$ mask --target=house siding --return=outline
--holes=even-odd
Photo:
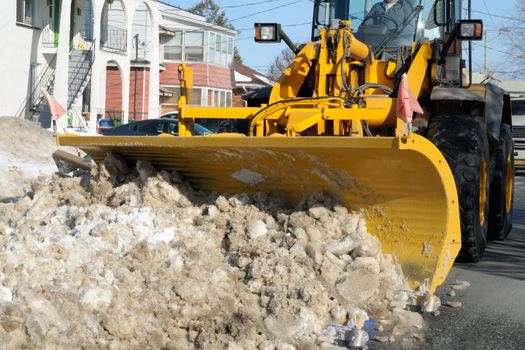
[[[128,107],[130,120],[140,120],[148,118],[149,99],[148,90],[149,92],[150,71],[146,68],[132,68],[130,72],[129,103]],[[107,113],[111,114],[112,111],[122,111],[122,85],[120,72],[118,68],[114,67],[107,67],[106,92],[106,102],[105,107]],[[135,70],[137,71],[136,90],[136,102],[135,99]],[[136,103],[136,110],[135,107],[135,101]]]
[[[234,86],[234,82],[232,76],[232,71],[230,68],[204,64],[187,64],[188,67],[192,69],[193,75],[193,86],[206,86],[211,88],[215,88],[233,90]],[[160,73],[160,81],[162,85],[172,85],[179,86],[178,71],[177,70],[179,63],[164,63],[166,70]]]
[[[122,86],[121,75],[120,70],[116,67],[107,67],[106,90],[106,102],[105,107],[106,111],[118,111],[122,110]]]

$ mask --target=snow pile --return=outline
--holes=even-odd
[[[41,164],[44,163],[53,163],[51,156],[52,152],[58,148],[51,132],[40,127],[36,124],[20,118],[12,117],[0,117],[0,127],[2,131],[2,136],[0,139],[0,150],[5,156]]]
[[[0,117],[0,128],[2,131],[0,138],[0,201],[15,197],[22,195],[30,189],[30,182],[33,177],[43,174],[50,174],[57,170],[51,156],[54,150],[58,148],[51,132],[46,130],[31,122],[20,118],[10,117]]]
[[[30,193],[14,202],[0,204],[0,342],[4,349],[35,348],[188,349],[306,349],[329,348],[366,342],[368,331],[379,330],[387,336],[416,335],[422,326],[421,315],[405,310],[409,299],[401,270],[390,256],[381,254],[379,241],[368,234],[364,217],[358,213],[351,213],[321,195],[313,195],[293,210],[264,195],[228,197],[195,191],[185,185],[177,175],[155,171],[149,164],[140,162],[133,172],[115,157],[109,157],[100,170],[80,177],[62,178],[56,175],[33,182]]]

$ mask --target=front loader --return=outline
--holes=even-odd
[[[58,136],[58,144],[80,147],[100,164],[108,152],[116,152],[132,163],[138,160],[147,160],[160,169],[179,171],[195,188],[226,193],[245,193],[266,192],[296,204],[310,194],[320,192],[335,198],[351,210],[364,210],[369,230],[381,240],[383,252],[395,254],[412,288],[431,293],[444,281],[458,253],[464,261],[479,261],[489,237],[504,239],[510,230],[513,186],[513,147],[510,133],[511,119],[508,94],[495,86],[470,84],[471,60],[463,59],[463,51],[471,55],[470,40],[479,40],[482,35],[482,21],[460,19],[461,0],[403,0],[409,8],[402,20],[391,18],[386,14],[371,13],[373,2],[369,0],[315,0],[312,30],[312,42],[296,47],[277,24],[256,24],[256,42],[278,42],[284,40],[297,55],[272,89],[265,104],[255,108],[210,108],[194,107],[186,104],[192,85],[192,69],[180,64],[181,97],[179,103],[179,137],[100,137]],[[199,118],[243,121],[248,126],[246,134],[235,133],[193,136],[193,122]],[[413,120],[397,118],[402,91],[400,84],[403,79],[422,108]]]

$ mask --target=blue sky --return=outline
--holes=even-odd
[[[264,73],[274,58],[283,49],[285,44],[258,44],[253,41],[253,22],[277,22],[282,24],[287,34],[296,42],[304,42],[309,40],[313,8],[313,0],[215,0],[225,10],[228,17],[240,32],[236,39],[236,44],[244,60],[245,64]],[[488,55],[488,66],[494,71],[509,71],[509,65],[505,62],[512,62],[512,55],[501,53],[509,51],[502,39],[501,31],[513,25],[510,19],[516,12],[516,0],[472,0],[473,12],[472,17],[483,19],[488,35],[487,49]],[[473,42],[474,52],[474,70],[482,70],[484,65],[484,42]],[[171,4],[183,8],[187,8],[199,1],[192,0],[168,0]]]

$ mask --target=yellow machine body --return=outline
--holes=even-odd
[[[116,152],[130,161],[147,160],[159,169],[179,171],[195,188],[226,193],[245,193],[266,192],[296,204],[310,194],[317,192],[332,196],[349,209],[365,211],[369,231],[381,240],[383,252],[394,254],[413,288],[432,293],[445,279],[461,247],[461,235],[457,192],[452,172],[440,151],[427,139],[406,131],[406,126],[396,116],[396,99],[375,88],[375,84],[395,88],[390,76],[396,68],[394,63],[375,60],[365,45],[354,38],[350,27],[333,30],[322,30],[320,42],[306,44],[272,90],[269,105],[258,108],[199,108],[186,106],[187,95],[182,94],[179,104],[179,137],[93,137],[66,135],[57,137],[59,145],[80,147],[99,164],[108,152]],[[196,118],[245,119],[250,121],[250,135],[226,135],[192,136],[192,124]],[[433,56],[430,45],[424,42],[413,48],[413,56],[408,72],[409,88],[415,97],[429,88],[429,59]],[[300,97],[300,89],[313,69],[316,77],[312,96]],[[183,92],[191,89],[191,71],[181,64],[179,75]],[[349,90],[347,85],[358,86],[364,82],[372,84],[361,90]],[[337,50],[330,50],[328,43],[336,44]],[[346,104],[350,97],[359,103]],[[369,130],[374,130],[374,136],[369,136]]]

